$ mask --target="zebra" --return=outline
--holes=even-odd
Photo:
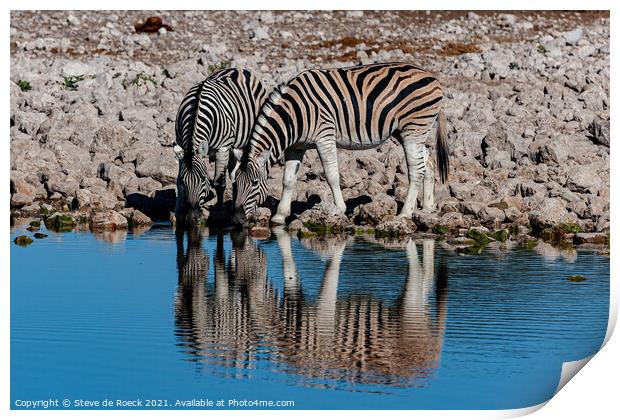
[[[440,106],[443,96],[442,89],[437,79],[430,73],[407,63],[384,63],[337,69],[317,69],[304,71],[287,83],[275,88],[261,110],[251,136],[249,148],[236,175],[235,223],[244,224],[253,214],[257,206],[266,199],[266,181],[270,167],[278,161],[285,160],[282,195],[276,213],[272,219],[272,224],[283,224],[290,213],[290,203],[297,176],[305,151],[311,148],[317,149],[336,206],[343,214],[347,209],[340,189],[336,148],[355,150],[375,148],[392,136],[403,144],[409,173],[409,186],[405,202],[398,217],[410,219],[414,210],[419,189],[426,172],[425,167],[429,159],[424,143],[436,120],[437,164],[441,181],[446,182],[449,166],[446,121]],[[434,210],[434,195],[430,192],[424,195],[424,210]]]
[[[216,191],[218,209],[222,210],[226,183],[226,168],[232,173],[242,154],[241,150],[247,145],[250,133],[260,108],[267,96],[267,92],[260,80],[248,70],[231,68],[213,73],[202,82],[195,85],[189,90],[180,105],[177,114],[175,128],[176,139],[173,148],[179,163],[179,169],[177,179],[177,197],[175,212],[177,220],[195,225],[200,223],[206,210],[206,204],[213,196],[209,183],[206,158],[215,159],[215,170],[213,185]]]

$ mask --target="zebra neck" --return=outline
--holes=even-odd
[[[250,161],[257,167],[265,167],[267,175],[270,173],[271,167],[282,159],[283,152],[280,152],[278,148],[274,145],[268,145],[266,146],[258,144],[254,144],[250,151]]]

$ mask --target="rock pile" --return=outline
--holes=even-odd
[[[11,12],[11,208],[26,213],[64,211],[87,216],[93,226],[145,222],[149,219],[166,219],[174,206],[177,164],[172,150],[176,109],[187,89],[213,71],[226,66],[248,67],[260,75],[268,86],[285,81],[305,68],[389,61],[414,62],[436,73],[444,87],[452,166],[448,184],[436,186],[438,212],[431,214],[421,212],[413,218],[418,230],[447,229],[451,232],[481,225],[494,230],[510,226],[528,226],[539,231],[569,222],[586,232],[609,231],[609,15],[592,13],[499,14],[495,13],[321,12],[167,12],[163,19],[175,28],[175,32],[136,33],[132,22],[145,20],[138,12],[36,12]],[[308,152],[300,172],[291,221],[313,224],[377,226],[390,221],[402,205],[408,182],[402,147],[391,140],[375,150],[360,152],[339,151],[342,190],[349,209],[345,218],[332,215],[331,195],[315,151]],[[282,168],[273,168],[269,185],[270,199],[266,205],[273,214],[281,189]]]

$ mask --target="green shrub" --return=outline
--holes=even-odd
[[[208,72],[211,73],[221,70],[228,69],[231,65],[231,61],[229,60],[224,60],[217,64],[212,64],[208,66]]]
[[[68,90],[76,91],[78,87],[78,82],[84,80],[84,76],[82,75],[77,75],[73,76],[64,76],[63,86]]]
[[[18,87],[24,92],[30,91],[32,88],[31,84],[27,81],[23,80],[19,80],[17,83]]]

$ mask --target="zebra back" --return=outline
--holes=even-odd
[[[259,110],[267,95],[266,90],[260,80],[248,70],[231,68],[215,72],[200,83],[193,86],[187,93],[178,109],[175,127],[176,143],[183,149],[186,162],[190,160],[194,153],[200,153],[205,155],[222,147],[243,148],[248,142],[250,133]]]
[[[427,132],[437,118],[443,93],[438,81],[432,74],[410,64],[402,63],[385,63],[339,69],[317,69],[307,70],[275,89],[263,106],[251,136],[249,162],[256,159],[269,149],[269,166],[280,160],[284,151],[292,146],[304,143],[311,143],[323,137],[334,137],[338,142],[338,147],[353,149],[373,148],[393,135],[407,135]]]

